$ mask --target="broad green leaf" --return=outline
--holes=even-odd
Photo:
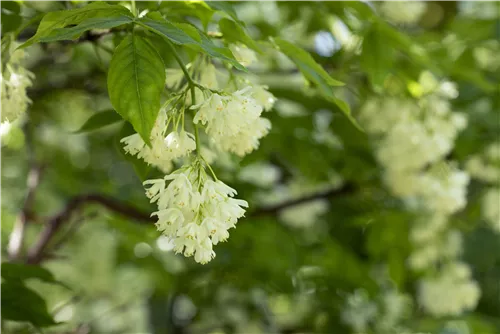
[[[47,306],[45,300],[35,292],[24,285],[20,282],[12,281],[6,281],[1,283],[1,299],[2,319],[23,322],[29,322],[37,327],[43,327],[55,325],[57,324],[47,310]]]
[[[232,43],[240,42],[253,49],[258,52],[262,52],[257,44],[245,31],[241,26],[234,21],[226,18],[222,18],[219,22],[219,28],[223,35],[226,41]]]
[[[205,30],[206,30],[215,11],[204,2],[178,1],[170,1],[166,2],[161,2],[159,10],[164,14],[167,19],[175,17],[178,18],[184,18],[187,16],[191,16],[199,18]]]
[[[74,133],[80,133],[93,131],[112,124],[122,121],[122,118],[113,110],[106,110],[108,111],[99,112],[93,115],[84,123],[80,129]]]
[[[239,22],[237,15],[231,3],[232,2],[222,1],[205,1],[212,9],[217,10],[223,12],[227,14],[234,20]]]
[[[132,124],[136,132],[140,134],[144,141],[150,145],[150,134],[160,108],[161,95],[164,88],[165,80],[165,68],[162,59],[154,47],[148,40],[133,34],[126,37],[115,50],[110,63],[107,82],[110,99],[115,110],[126,120]]]
[[[109,29],[126,24],[133,22],[133,18],[128,16],[122,15],[121,16],[111,17],[105,17],[93,18],[86,20],[82,22],[76,26],[69,28],[59,28],[54,30],[47,36],[39,39],[40,42],[49,42],[61,40],[71,40],[79,38],[83,32],[93,29]]]
[[[49,36],[54,29],[63,28],[69,25],[77,25],[90,18],[119,16],[122,15],[132,17],[131,12],[125,7],[118,5],[110,5],[104,2],[94,2],[84,7],[70,10],[53,12],[46,14],[41,21],[37,30],[36,34],[19,47],[26,47],[34,43],[38,42],[41,38]]]
[[[138,24],[176,44],[180,45],[184,45],[195,50],[196,51],[205,53],[212,57],[221,59],[228,62],[237,68],[244,71],[247,69],[238,63],[228,48],[219,47],[214,44],[208,36],[196,30],[193,26],[186,24],[175,24],[166,20],[157,12],[152,12],[146,17],[142,18],[137,21]]]

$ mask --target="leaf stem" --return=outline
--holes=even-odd
[[[199,85],[194,82],[189,73],[181,58],[170,41],[166,41],[172,51],[174,57],[182,70],[187,81],[191,92],[191,105],[196,105],[195,88]],[[198,157],[201,157],[201,146],[200,142],[198,126],[193,122],[196,146],[196,152]]]

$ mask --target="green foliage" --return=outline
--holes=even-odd
[[[130,11],[124,7],[119,5],[110,5],[103,2],[94,2],[86,6],[80,8],[69,10],[49,13],[44,16],[38,27],[36,34],[20,47],[26,47],[40,41],[41,38],[49,36],[54,30],[71,25],[77,25],[91,18],[107,18],[117,16],[131,16]]]
[[[236,22],[230,19],[222,18],[219,22],[219,28],[224,37],[227,42],[233,43],[240,42],[260,53],[262,52],[261,48],[257,44],[245,31],[243,27]]]
[[[116,49],[111,60],[108,75],[108,90],[111,102],[118,113],[125,119],[131,123],[146,143],[150,143],[150,134],[160,108],[160,102],[165,80],[165,76],[164,65],[162,59],[152,44],[146,39],[135,34],[133,34],[124,39]]]
[[[5,34],[15,30],[20,27],[21,23],[22,23],[22,19],[20,15],[20,6],[17,2],[11,1],[6,1],[1,4],[1,23],[2,33]]]
[[[109,125],[114,124],[122,120],[117,113],[113,110],[108,110],[100,112],[93,115],[82,125],[80,129],[74,133],[79,133],[88,132],[100,129]]]

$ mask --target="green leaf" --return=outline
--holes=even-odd
[[[133,18],[128,16],[122,15],[115,17],[93,18],[86,20],[82,22],[76,26],[69,28],[59,28],[52,31],[48,36],[40,38],[39,42],[49,42],[61,40],[73,40],[79,38],[85,31],[93,29],[109,29],[126,24],[133,22]]]
[[[119,16],[122,15],[132,17],[132,13],[125,7],[118,5],[110,5],[104,2],[94,2],[84,7],[70,10],[53,12],[46,14],[41,21],[35,35],[19,47],[22,48],[31,45],[37,42],[42,38],[50,35],[52,31],[59,28],[63,28],[69,25],[77,25],[90,18]]]
[[[42,327],[55,325],[57,324],[47,310],[47,306],[45,300],[35,292],[22,284],[23,283],[12,281],[7,281],[1,283],[1,299],[2,319],[23,322],[29,322],[37,327]]]
[[[39,266],[17,263],[12,263],[4,262],[1,266],[1,275],[3,279],[10,281],[23,281],[27,279],[35,278],[48,283],[52,283],[61,285],[65,287],[68,287],[59,281],[57,281],[51,272],[44,268]]]
[[[9,32],[14,31],[20,26],[22,22],[22,17],[18,14],[20,14],[20,6],[17,2],[11,1],[3,1],[1,3],[1,24],[2,36]]]
[[[241,26],[234,21],[226,18],[222,18],[219,22],[219,27],[224,37],[227,42],[232,43],[240,42],[253,49],[258,52],[262,52],[262,51],[257,44],[245,31]]]
[[[144,17],[139,19],[137,23],[154,32],[166,38],[172,42],[179,45],[192,44],[198,44],[201,40],[197,30],[193,26],[186,24],[175,24],[164,19],[159,12],[153,12]]]
[[[161,57],[151,43],[145,38],[132,34],[124,39],[116,49],[110,62],[107,82],[110,99],[112,104],[115,109],[125,120],[129,121],[147,144],[150,145],[150,135],[158,113],[160,108],[161,95],[165,84],[165,68]]]
[[[223,12],[230,16],[233,20],[240,22],[234,9],[231,3],[226,1],[205,1],[212,9]]]
[[[340,109],[357,128],[361,131],[364,131],[362,129],[356,121],[351,115],[351,111],[349,105],[345,102],[336,97],[333,93],[333,86],[341,86],[345,84],[332,78],[312,57],[308,52],[286,41],[279,39],[275,39],[275,43],[283,53],[293,61],[306,79],[313,83],[318,89],[321,94],[328,100],[336,104]]]
[[[84,123],[80,129],[74,133],[79,133],[90,132],[115,123],[122,121],[122,118],[113,110],[106,110],[108,111],[99,112],[93,115]]]
[[[138,24],[178,45],[184,45],[195,50],[196,51],[205,53],[212,57],[220,59],[230,63],[238,69],[245,71],[246,70],[234,57],[228,48],[218,47],[212,42],[210,38],[192,26],[187,24],[175,24],[166,20],[157,12],[152,12],[146,17],[142,18],[137,21]]]
[[[330,92],[331,90],[330,86],[343,86],[343,83],[332,78],[312,57],[307,51],[289,42],[277,38],[275,41],[281,51],[287,56],[296,64],[298,68],[307,79],[317,85],[321,89],[319,90]]]
[[[385,79],[392,68],[394,60],[394,50],[390,44],[387,44],[387,38],[382,33],[378,27],[378,24],[373,24],[368,33],[364,36],[363,43],[363,51],[361,54],[359,59],[361,68],[366,72],[375,91],[380,91],[383,87]]]

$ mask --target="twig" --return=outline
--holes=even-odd
[[[53,217],[49,219],[46,228],[41,232],[38,242],[29,250],[27,262],[31,264],[38,264],[42,260],[44,251],[51,240],[64,222],[70,219],[73,213],[85,204],[92,203],[99,204],[107,208],[124,216],[143,222],[153,222],[156,220],[148,214],[136,208],[106,196],[98,194],[85,195],[77,196],[70,200],[62,211]]]

